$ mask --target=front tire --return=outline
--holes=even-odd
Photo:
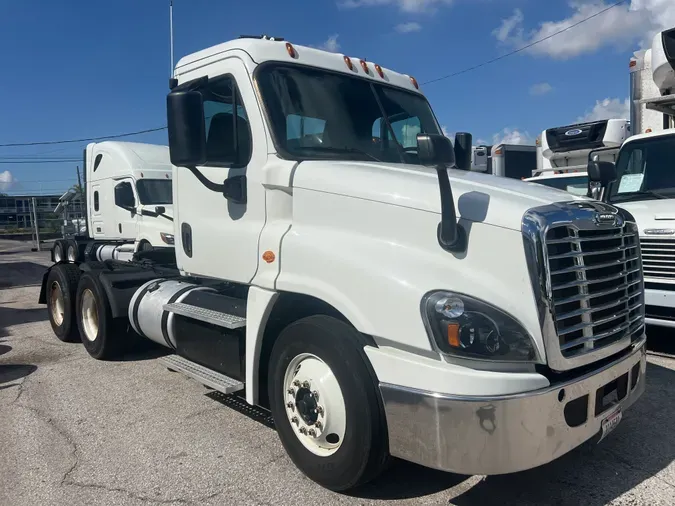
[[[53,261],[56,263],[62,262],[65,258],[65,241],[59,239],[55,241],[53,248]]]
[[[50,271],[47,280],[47,306],[50,324],[54,333],[58,339],[64,342],[78,342],[80,338],[76,321],[75,307],[77,288],[81,273],[77,266],[70,264],[60,264],[53,267]]]
[[[108,299],[104,289],[94,273],[85,273],[81,277],[77,292],[76,314],[82,342],[87,352],[94,358],[104,360],[115,358],[121,353],[126,334],[123,321],[113,319]]]
[[[329,489],[336,491],[346,491],[374,479],[384,468],[388,459],[388,446],[386,421],[377,381],[362,350],[363,344],[360,334],[348,324],[329,316],[315,315],[296,321],[283,330],[275,343],[271,354],[268,377],[271,409],[282,444],[296,466],[312,480]]]

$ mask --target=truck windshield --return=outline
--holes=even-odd
[[[172,204],[172,181],[168,179],[142,179],[137,181],[136,185],[140,203],[144,205],[161,205]]]
[[[583,196],[587,195],[588,189],[588,175],[583,176],[565,177],[556,177],[541,179],[542,180],[531,179],[527,182],[532,182],[563,190],[573,194]]]
[[[669,135],[654,138],[631,142],[624,145],[621,150],[617,162],[617,181],[611,184],[609,199],[612,202],[623,202],[633,200],[646,200],[675,197],[675,166],[672,155],[675,150],[675,136]]]
[[[441,134],[440,128],[426,99],[415,93],[375,83],[365,79],[314,68],[278,64],[261,67],[257,78],[270,121],[277,148],[282,156],[292,159],[331,159],[372,160],[396,163],[417,163],[416,135],[420,133]]]

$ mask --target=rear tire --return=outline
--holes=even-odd
[[[274,345],[269,362],[268,386],[270,395],[270,406],[281,442],[294,464],[310,479],[333,491],[346,491],[370,481],[381,473],[388,461],[388,443],[386,421],[376,378],[365,357],[361,336],[353,327],[335,318],[323,315],[315,315],[294,322],[283,330]]]
[[[58,339],[64,342],[76,342],[80,340],[75,311],[75,303],[78,284],[81,274],[80,270],[77,266],[70,264],[60,264],[53,267],[50,271],[47,280],[46,290],[47,294],[47,306],[50,324],[54,333]]]
[[[78,286],[76,308],[77,322],[83,344],[87,352],[94,358],[101,360],[111,359],[120,355],[127,337],[126,320],[122,319],[113,319],[107,295],[95,273],[83,273]]]

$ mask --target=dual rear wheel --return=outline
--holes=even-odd
[[[66,263],[53,266],[47,278],[47,304],[50,323],[55,334],[61,341],[68,342],[80,341],[91,356],[97,359],[108,359],[116,357],[123,349],[129,338],[126,321],[122,319],[114,319],[111,314],[110,307],[106,293],[95,273],[90,272],[82,273],[77,265]]]

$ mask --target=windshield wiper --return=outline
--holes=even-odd
[[[364,150],[357,148],[351,147],[347,147],[321,146],[304,146],[300,149],[323,151],[341,153],[361,154],[365,155],[374,160],[378,162],[383,162],[381,160],[370,153]]]
[[[622,199],[624,198],[629,199],[633,197],[653,197],[659,199],[667,199],[673,197],[649,190],[639,191],[631,192],[623,194],[617,194],[612,197],[615,199],[619,198]]]

